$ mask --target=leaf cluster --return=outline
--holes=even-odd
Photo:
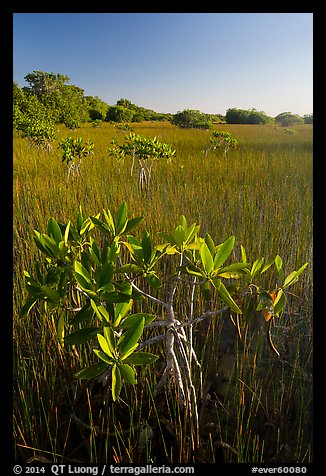
[[[228,132],[224,131],[213,131],[212,135],[210,139],[211,146],[207,148],[206,154],[211,148],[214,152],[218,150],[222,147],[224,147],[224,155],[226,158],[226,155],[230,148],[237,149],[238,141],[236,138],[232,137],[232,134]]]
[[[83,138],[79,138],[65,137],[57,147],[62,149],[62,162],[66,162],[67,165],[76,159],[80,162],[82,158],[94,153],[93,151],[94,145],[92,141],[84,142]]]
[[[124,381],[135,385],[137,378],[135,366],[152,364],[159,357],[139,349],[145,326],[151,326],[157,315],[132,311],[138,300],[146,298],[160,304],[168,311],[171,307],[176,286],[180,280],[196,285],[205,299],[214,291],[220,300],[220,305],[239,315],[247,312],[253,301],[244,298],[254,296],[256,300],[256,311],[261,312],[267,321],[280,316],[286,304],[286,289],[297,282],[308,263],[286,275],[283,269],[283,261],[278,255],[266,265],[262,257],[250,263],[247,258],[245,248],[241,246],[241,261],[231,261],[235,245],[234,235],[217,245],[209,234],[199,236],[200,226],[195,223],[189,225],[183,214],[171,232],[157,232],[158,244],[146,230],[141,239],[131,234],[143,220],[143,216],[129,218],[127,204],[122,202],[114,216],[109,210],[103,210],[103,217],[99,214],[85,218],[80,207],[75,222],[59,223],[52,216],[48,221],[46,233],[34,232],[34,241],[41,253],[41,260],[37,264],[35,277],[25,270],[26,289],[30,295],[21,310],[21,317],[28,316],[36,306],[40,312],[49,315],[56,320],[59,344],[65,346],[92,344],[93,352],[99,360],[89,367],[76,373],[76,378],[91,379],[110,369],[113,401],[118,398]],[[144,279],[155,294],[165,285],[171,294],[168,302],[161,301],[139,287],[140,278]],[[172,285],[162,271],[159,263],[163,257],[178,262]],[[259,284],[262,274],[272,268],[276,269],[277,283],[272,288],[266,289]],[[74,309],[76,301],[80,304],[80,308]]]
[[[175,155],[176,151],[172,149],[171,145],[159,141],[156,137],[152,138],[147,138],[142,135],[131,132],[125,136],[125,142],[121,144],[117,144],[116,140],[111,141],[114,147],[109,149],[109,155],[122,159],[128,156],[136,158],[140,160],[152,161],[162,159],[172,159]]]

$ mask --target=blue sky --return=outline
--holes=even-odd
[[[13,78],[21,86],[25,86],[24,76],[36,70],[65,74],[70,77],[70,83],[85,89],[85,95],[98,96],[110,105],[114,105],[119,98],[126,98],[138,105],[160,112],[174,113],[187,108],[209,113],[225,114],[226,110],[232,107],[261,110],[272,116],[287,111],[302,115],[313,112],[313,13],[14,13]]]

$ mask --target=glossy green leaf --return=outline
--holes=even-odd
[[[64,346],[65,326],[65,312],[61,312],[61,313],[57,322],[57,332],[59,343],[60,341],[61,346]]]
[[[124,232],[126,228],[127,224],[127,206],[126,202],[125,202],[120,205],[120,206],[117,212],[116,217],[116,234],[120,234]]]
[[[138,342],[132,346],[127,352],[122,355],[124,356],[121,356],[121,360],[123,361],[127,359],[138,347]]]
[[[101,362],[95,364],[89,367],[78,372],[74,375],[74,378],[81,379],[91,379],[100,375],[107,369],[107,364],[101,361]]]
[[[231,279],[238,279],[241,277],[241,273],[237,271],[230,271],[222,272],[218,271],[217,274],[213,273],[212,272],[212,276],[214,276],[216,275],[222,278]]]
[[[106,210],[108,211],[103,210],[104,216],[108,227],[111,233],[115,236],[115,226],[113,218],[111,213],[110,210]]]
[[[19,314],[19,317],[22,318],[28,315],[31,310],[37,302],[37,299],[33,298],[29,299],[28,299],[22,307]]]
[[[108,342],[104,336],[98,333],[97,336],[98,341],[103,352],[109,356],[109,357],[114,358],[114,355]]]
[[[104,306],[102,305],[97,305],[93,299],[91,299],[91,306],[93,310],[101,321],[105,323],[111,322],[110,321],[110,317],[108,312]]]
[[[127,222],[126,227],[124,231],[124,233],[128,233],[135,228],[143,221],[144,217],[134,217],[136,218],[129,219]]]
[[[117,366],[120,372],[122,379],[126,381],[127,383],[132,384],[136,384],[135,371],[130,365],[126,364],[127,363],[122,364],[118,363]]]
[[[34,239],[36,246],[44,253],[49,254],[49,250],[46,246],[43,238],[41,234],[36,230],[34,230],[34,235],[35,233]],[[50,250],[50,254],[52,257],[52,253]]]
[[[90,237],[90,242],[91,246],[89,249],[90,253],[92,251],[91,255],[95,262],[98,267],[101,263],[101,253],[96,241],[95,240],[94,238]]]
[[[114,273],[114,267],[112,263],[110,262],[103,267],[100,273],[98,281],[98,286],[101,287],[105,286],[111,283]]]
[[[281,288],[278,292],[273,305],[274,307],[274,313],[277,315],[283,310],[285,306],[287,301],[286,296],[283,290]]]
[[[129,250],[131,258],[135,261],[140,268],[144,267],[143,266],[143,253],[142,248],[140,243],[140,245],[132,243],[129,236],[128,238],[130,241],[130,243],[126,242],[124,242],[125,247]]]
[[[116,291],[114,292],[105,292],[105,290],[102,291],[101,295],[106,302],[107,303],[112,303],[129,302],[131,296],[124,293]]]
[[[72,223],[70,223],[69,231],[69,235],[68,239],[72,241],[78,242],[80,240],[80,236],[78,231]]]
[[[118,272],[130,274],[128,273],[138,273],[141,271],[140,267],[135,264],[131,263],[129,263],[122,266],[118,269]]]
[[[42,238],[45,248],[48,250],[49,254],[56,258],[59,253],[59,249],[57,244],[54,238],[48,236],[44,234],[41,234]]]
[[[68,242],[70,229],[71,224],[70,220],[69,220],[67,225],[65,229],[64,236],[64,242],[67,246]]]
[[[119,369],[115,363],[112,368],[112,395],[113,401],[116,401],[121,391],[121,375]]]
[[[216,251],[215,245],[213,240],[209,233],[206,233],[204,237],[204,240],[209,249],[212,256],[214,256]]]
[[[230,307],[230,309],[237,313],[238,314],[242,314],[242,312],[231,296],[227,289],[220,279],[216,278],[212,281],[212,282],[218,293],[225,304]]]
[[[80,205],[78,214],[77,217],[77,222],[76,220],[77,225],[77,229],[79,233],[81,229],[84,222],[84,219],[82,213],[82,209]]]
[[[280,256],[278,255],[276,256],[274,261],[278,272],[282,269],[283,263],[283,262]]]
[[[231,265],[218,269],[217,274],[219,277],[232,278],[237,278],[241,276],[241,274],[244,274],[248,268],[248,263],[238,262],[239,263],[234,263]]]
[[[283,284],[283,288],[286,288],[292,284],[296,283],[297,282],[300,275],[308,265],[308,263],[305,263],[301,268],[296,271],[294,271],[287,276]]]
[[[272,260],[264,265],[261,269],[260,274],[262,274],[268,270],[266,269],[268,269],[274,264],[275,260],[276,259],[272,259]]]
[[[45,300],[50,302],[54,304],[58,304],[60,299],[60,294],[56,290],[46,286],[42,286],[41,285],[40,290],[43,294]]]
[[[120,319],[122,319],[126,317],[132,308],[133,304],[133,300],[131,298],[129,302],[121,303],[117,303],[114,310],[114,317],[115,321],[117,320],[120,315]]]
[[[284,276],[283,263],[281,257],[278,255],[277,255],[274,260],[277,271],[278,272],[279,280],[282,281],[284,280]]]
[[[127,357],[124,361],[126,363],[134,365],[147,365],[152,363],[156,361],[159,357],[151,353],[138,351],[140,352],[135,352],[131,355]]]
[[[240,245],[241,252],[241,256],[242,262],[247,263],[247,258],[245,248],[244,249],[243,245]]]
[[[168,243],[165,249],[165,254],[169,255],[173,255],[178,253],[178,251],[175,245],[171,245]],[[189,247],[192,245],[188,245]]]
[[[93,351],[101,360],[107,364],[112,365],[114,364],[114,361],[108,357],[109,356],[102,351],[98,349],[93,349]]]
[[[178,225],[173,232],[173,236],[176,244],[180,247],[183,243],[185,239],[185,231],[182,225]]]
[[[289,274],[285,279],[283,286],[284,289],[289,286],[297,282],[298,278],[300,275],[304,270],[307,267],[308,263],[305,263],[300,269]]]
[[[75,273],[82,277],[84,280],[84,286],[81,287],[84,287],[86,289],[90,289],[92,288],[91,279],[89,273],[83,265],[77,261],[75,261],[74,265]]]
[[[235,242],[235,238],[236,237],[232,236],[219,246],[217,251],[214,257],[214,269],[217,269],[222,266],[222,265],[227,259],[230,255],[234,247]]]
[[[135,313],[137,314],[132,314],[126,317],[120,327],[123,329],[127,329],[129,328],[137,322],[141,322],[142,318],[146,319],[145,320],[144,325],[145,326],[149,324],[153,321],[155,320],[156,316],[152,314],[144,313]]]
[[[191,242],[195,236],[198,232],[200,228],[200,225],[196,226],[196,224],[194,223],[187,229],[185,233],[184,242],[187,244],[191,243]]]
[[[62,241],[62,233],[60,228],[57,222],[54,218],[51,217],[48,222],[47,227],[47,231],[49,235],[53,238],[57,244],[61,241]]]
[[[91,286],[90,282],[85,279],[82,275],[76,272],[75,271],[75,276],[78,283],[80,287],[84,290],[88,290],[92,287]]]
[[[96,217],[90,216],[89,219],[92,223],[96,226],[104,233],[110,233],[110,230],[108,226],[102,221]]]
[[[69,323],[72,325],[76,325],[85,322],[89,322],[92,318],[94,314],[94,312],[89,303],[87,303],[80,309],[70,321]]]
[[[158,235],[164,239],[168,243],[172,245],[176,245],[177,244],[175,239],[173,235],[171,233],[159,232]]]
[[[61,253],[61,257],[65,256],[67,253],[69,248],[67,244],[66,245],[64,241],[60,241],[62,242],[59,242],[58,247]]]
[[[194,241],[190,243],[184,248],[187,250],[197,250],[199,249],[198,246],[197,242],[195,241]],[[195,238],[196,240],[196,235]]]
[[[78,345],[83,344],[95,338],[97,334],[101,328],[95,327],[88,327],[79,330],[68,335],[66,335],[64,340],[67,345]]]
[[[82,235],[88,232],[94,225],[91,220],[89,216],[88,218],[84,220],[80,229],[79,234]]]
[[[105,326],[103,329],[103,333],[110,351],[112,355],[115,355],[116,353],[116,341],[113,329],[109,326]]]
[[[200,253],[201,259],[203,266],[206,275],[209,275],[213,269],[214,264],[212,255],[206,243],[203,243],[203,244],[200,249]]]
[[[188,227],[187,226],[187,221],[184,215],[181,215],[179,222],[179,224],[185,231]]]
[[[251,275],[252,280],[259,272],[262,266],[264,260],[263,256],[262,258],[258,259],[254,262],[250,271]]]
[[[133,292],[133,288],[131,284],[132,283],[127,282],[123,281],[125,282],[117,282],[115,283],[116,289],[125,295],[128,295],[130,299],[131,297]]]
[[[127,353],[129,349],[133,347],[138,341],[142,334],[144,326],[145,320],[144,316],[142,318],[138,320],[131,326],[128,329],[120,338],[118,342],[118,346],[120,351],[120,353],[122,356]]]
[[[98,294],[94,291],[88,289],[84,289],[85,292],[90,299],[97,300],[99,298]]]
[[[187,265],[189,266],[182,267],[179,269],[184,270],[189,274],[194,276],[198,276],[202,278],[205,278],[205,274],[200,268],[195,266],[196,265]]]
[[[130,246],[131,244],[132,249],[136,251],[138,250],[142,250],[142,245],[140,240],[139,240],[135,237],[131,235],[128,235],[128,242],[124,243],[127,245],[129,241]]]

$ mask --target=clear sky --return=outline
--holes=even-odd
[[[71,79],[69,83],[84,88],[85,95],[98,96],[110,105],[114,105],[118,99],[125,98],[136,104],[156,111],[173,113],[185,109],[198,109],[203,112],[225,114],[228,108],[256,109],[273,116],[286,111],[301,115],[313,112],[313,13],[14,13],[13,78],[21,86],[25,86],[24,76],[36,70],[65,74]]]

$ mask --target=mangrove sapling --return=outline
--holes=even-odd
[[[118,144],[114,138],[110,143],[114,146],[109,149],[109,155],[114,156],[120,167],[120,163],[127,157],[131,158],[131,166],[130,171],[132,177],[136,160],[138,165],[138,185],[141,191],[145,190],[149,191],[150,188],[152,169],[155,162],[161,159],[172,160],[176,152],[169,144],[159,142],[156,137],[150,139],[140,135],[130,132],[129,135],[125,136],[126,141],[122,144]]]
[[[72,130],[79,129],[80,127],[80,120],[76,118],[72,117],[66,117],[64,121],[64,125],[69,129]]]
[[[90,367],[79,370],[74,377],[81,379],[99,378],[102,383],[110,382],[113,402],[119,399],[123,381],[134,386],[137,382],[137,366],[154,364],[159,356],[142,350],[151,345],[164,343],[164,370],[156,386],[154,394],[156,398],[164,391],[168,393],[174,383],[178,393],[178,401],[185,410],[188,420],[192,427],[192,448],[199,446],[198,395],[193,381],[197,370],[201,382],[201,365],[193,345],[192,330],[201,322],[218,315],[225,315],[227,311],[235,315],[239,326],[240,315],[251,319],[253,307],[269,323],[280,317],[286,304],[286,289],[298,280],[307,263],[285,277],[282,259],[278,256],[264,266],[264,258],[259,258],[250,265],[245,250],[241,245],[241,261],[227,264],[235,245],[234,235],[216,246],[210,234],[199,236],[200,226],[194,223],[189,226],[184,215],[170,233],[157,233],[163,242],[154,244],[150,233],[146,231],[140,239],[130,233],[143,221],[143,217],[128,218],[127,204],[123,202],[114,217],[109,210],[103,210],[103,221],[99,215],[84,218],[80,208],[75,225],[70,221],[66,224],[59,223],[53,218],[49,219],[46,235],[35,230],[34,240],[44,258],[37,268],[37,279],[25,270],[26,286],[29,296],[21,311],[21,316],[27,316],[36,304],[40,313],[51,315],[56,321],[59,345],[65,348],[92,342],[91,348],[97,359]],[[137,302],[141,299],[154,304],[156,309],[161,308],[164,318],[159,320],[156,313],[137,312]],[[214,292],[214,300],[209,300],[212,309],[197,314],[196,302],[201,294],[204,298]],[[276,270],[278,283],[266,288],[260,284],[264,273],[270,269]],[[182,316],[178,315],[176,302],[180,301],[183,289],[188,288],[191,299],[185,306]],[[163,257],[171,262],[169,269],[176,269],[171,278],[165,275],[160,264]],[[159,328],[162,332],[144,339],[143,332]],[[267,336],[274,353],[279,354],[272,341],[270,327]],[[105,241],[98,239],[98,230],[105,236]]]
[[[134,127],[128,123],[116,124],[113,123],[113,127],[114,127],[120,131],[125,132],[134,132]]]
[[[94,119],[93,121],[92,119],[91,125],[92,123],[92,127],[96,128],[100,128],[101,124],[102,126],[103,121],[100,119]]]
[[[52,149],[52,142],[56,139],[57,130],[54,123],[44,118],[40,118],[28,117],[25,114],[15,127],[21,134],[23,138],[27,138],[30,142],[30,144],[45,150],[49,153]]]
[[[83,138],[78,138],[74,139],[71,137],[67,137],[59,144],[58,148],[61,148],[63,153],[62,156],[62,162],[65,162],[68,167],[67,180],[67,184],[70,176],[71,175],[81,176],[81,168],[82,158],[86,157],[93,153],[94,145],[92,141],[90,141],[83,143]]]
[[[211,144],[206,148],[205,154],[207,158],[207,156],[210,150],[216,151],[224,147],[224,157],[225,159],[230,148],[236,149],[237,148],[238,140],[232,137],[232,134],[228,132],[222,131],[214,131],[210,139]]]

